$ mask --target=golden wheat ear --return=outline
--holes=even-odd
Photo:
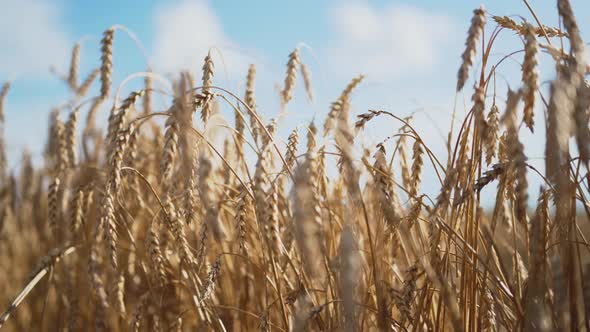
[[[297,69],[301,62],[298,48],[295,48],[289,55],[289,59],[287,63],[287,68],[286,75],[283,88],[281,92],[281,98],[284,105],[288,104],[292,99],[296,81],[296,77]]]
[[[68,77],[67,81],[72,91],[78,91],[78,76],[80,57],[80,43],[76,43],[72,50],[71,60]]]
[[[103,33],[103,37],[101,41],[101,56],[100,79],[101,83],[100,94],[101,98],[105,99],[109,96],[112,82],[113,51],[113,47],[114,35],[115,31],[114,28],[109,28]]]
[[[531,24],[527,24],[525,27],[525,37],[526,41],[525,48],[525,54],[522,70],[524,109],[524,121],[528,128],[533,132],[534,130],[534,118],[535,96],[539,87],[539,79],[537,55],[538,53],[538,44],[535,37],[533,28]]]
[[[457,75],[457,91],[461,91],[463,88],[468,78],[470,69],[473,64],[475,57],[479,39],[483,33],[483,30],[486,22],[485,13],[485,9],[483,6],[478,9],[474,10],[471,25],[468,31],[468,36],[465,45],[465,49],[461,57],[462,61],[460,68]]]
[[[212,111],[212,104],[211,99],[208,94],[212,93],[210,89],[213,84],[212,80],[214,75],[214,64],[210,53],[205,57],[204,64],[202,68],[203,73],[202,80],[202,92],[205,96],[205,100],[202,104],[201,115],[201,119],[205,125],[208,121]]]

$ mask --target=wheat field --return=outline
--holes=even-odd
[[[488,14],[483,6],[474,10],[457,75],[456,93],[471,96],[466,116],[449,129],[446,155],[436,155],[423,140],[411,117],[403,117],[388,109],[364,110],[355,116],[351,111],[355,92],[365,83],[363,74],[353,78],[332,103],[327,117],[294,127],[288,137],[280,138],[276,127],[299,87],[313,99],[313,80],[298,47],[289,54],[276,118],[265,119],[257,112],[256,65],[250,65],[242,91],[231,91],[216,84],[217,63],[210,52],[202,63],[202,82],[186,71],[167,79],[149,68],[136,76],[144,78],[145,87],[122,97],[113,78],[114,46],[128,30],[119,24],[103,32],[96,69],[80,78],[80,43],[73,46],[69,72],[60,77],[73,93],[63,104],[50,112],[43,162],[33,164],[31,154],[23,154],[20,170],[8,170],[3,133],[0,141],[0,331],[524,331],[590,330],[590,255],[589,232],[590,87],[584,79],[590,71],[586,49],[569,0],[557,0],[560,27],[546,26],[536,18],[532,21]],[[521,63],[522,80],[512,82],[506,96],[496,95],[496,73],[499,63],[488,62],[496,40],[508,34],[517,35],[523,46],[511,55]],[[540,171],[528,162],[522,135],[527,130],[545,140],[545,169]],[[392,123],[381,144],[365,146],[359,138],[378,119]],[[540,80],[539,57],[543,53],[551,56],[556,74],[544,88]],[[422,179],[425,167],[435,170],[439,196],[424,195]],[[10,97],[10,81],[0,90],[0,130],[5,130],[3,102]],[[529,187],[529,177],[543,178],[541,189]],[[156,97],[168,96],[166,108],[154,105]],[[212,130],[220,116],[230,125]],[[102,111],[108,111],[107,123],[98,123]],[[172,92],[162,89],[162,80],[171,84]],[[220,107],[231,109],[233,117],[219,111]],[[224,141],[220,148],[212,139]],[[494,202],[488,208],[481,201]]]

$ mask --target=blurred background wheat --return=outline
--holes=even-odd
[[[11,97],[11,81],[4,83],[0,92],[0,304],[7,309],[0,317],[0,328],[9,331],[251,331],[426,331],[590,330],[590,261],[589,228],[590,88],[585,79],[589,71],[586,47],[569,0],[557,0],[558,26],[545,25],[525,0],[533,20],[489,14],[483,6],[473,11],[456,80],[456,95],[469,94],[466,113],[455,111],[442,152],[430,148],[413,118],[384,107],[352,113],[355,93],[368,80],[364,74],[352,78],[334,97],[326,116],[293,125],[288,111],[298,97],[313,103],[315,96],[310,62],[314,53],[304,44],[299,44],[286,56],[286,70],[275,96],[280,102],[271,118],[258,111],[257,65],[250,64],[239,90],[217,84],[224,53],[212,47],[203,60],[198,80],[190,70],[161,75],[148,64],[147,69],[116,82],[117,44],[128,42],[142,49],[139,39],[125,26],[115,25],[104,31],[98,46],[85,39],[72,47],[69,70],[53,72],[71,92],[50,114],[42,161],[24,151],[19,169],[9,168],[3,129],[12,125],[3,116],[13,110],[3,106]],[[525,134],[545,143],[544,168],[538,169],[527,157]],[[495,44],[509,35],[517,36],[522,47],[498,59],[492,57]],[[87,74],[80,71],[82,45],[100,49],[100,59]],[[508,81],[498,69],[503,62],[517,60],[521,69],[520,79]],[[539,60],[542,55],[551,60],[552,79],[543,88]],[[378,130],[379,143],[367,143],[363,135],[379,122],[387,122],[388,131]],[[143,87],[123,93],[133,79],[142,81]],[[436,187],[436,197],[423,192],[425,187]],[[540,188],[529,185],[531,176],[543,184]],[[433,174],[425,184],[425,168]],[[283,137],[280,125],[290,127]]]

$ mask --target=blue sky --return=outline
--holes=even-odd
[[[47,117],[51,108],[69,96],[63,83],[50,74],[48,69],[51,65],[66,73],[72,45],[82,37],[81,76],[99,65],[98,45],[102,31],[114,24],[123,24],[136,34],[145,47],[148,59],[155,69],[164,74],[187,68],[198,77],[203,58],[211,47],[219,49],[212,54],[217,68],[215,82],[242,94],[247,64],[257,63],[259,75],[257,90],[261,113],[267,120],[278,114],[278,99],[276,87],[282,85],[287,56],[296,45],[306,44],[301,49],[302,60],[311,68],[316,99],[313,105],[307,101],[300,81],[288,115],[280,124],[283,133],[316,117],[323,119],[330,103],[353,76],[363,73],[368,78],[354,95],[353,108],[356,114],[371,109],[385,109],[404,116],[419,110],[415,117],[416,126],[426,142],[434,151],[442,154],[455,98],[456,72],[473,9],[479,6],[480,2],[463,0],[451,1],[420,0],[410,1],[208,1],[204,0],[146,1],[0,0],[3,10],[0,21],[0,45],[8,46],[0,52],[0,82],[13,79],[13,86],[6,102],[6,136],[11,167],[17,168],[21,151],[26,145],[37,157],[42,151]],[[134,72],[143,71],[147,66],[146,60],[136,45],[124,33],[117,32],[115,39],[115,85]],[[515,0],[490,0],[483,3],[491,15],[520,15],[528,20],[533,20],[523,2]],[[400,125],[384,119],[373,124],[360,140],[372,144],[393,133]],[[544,24],[558,25],[555,1],[529,0]],[[503,64],[498,80],[500,92],[508,79],[514,88],[520,77],[519,57]],[[590,37],[590,3],[586,0],[571,0],[584,35]],[[523,133],[528,155],[534,163],[542,167],[543,138]],[[521,48],[520,39],[506,30],[495,49],[494,58],[498,59],[508,52]],[[470,90],[458,96],[459,116],[469,106]],[[542,79],[552,78],[552,68],[542,63]],[[427,173],[424,179],[426,188],[435,178]],[[138,87],[138,80],[125,88],[125,92]],[[503,95],[501,91],[498,97],[502,106]]]

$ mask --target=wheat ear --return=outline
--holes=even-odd
[[[468,31],[468,36],[465,44],[466,46],[461,58],[462,58],[462,63],[458,72],[457,91],[462,90],[468,78],[470,69],[473,64],[475,57],[479,39],[483,32],[486,20],[485,15],[485,9],[482,5],[479,9],[474,10],[471,25]]]

